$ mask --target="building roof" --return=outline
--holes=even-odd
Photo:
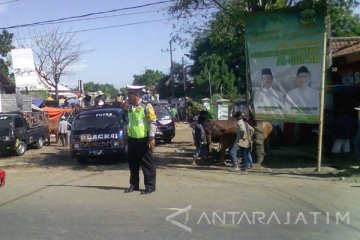
[[[360,37],[332,37],[330,41],[330,45],[331,49],[332,57],[337,57],[347,55],[347,54],[360,52]]]

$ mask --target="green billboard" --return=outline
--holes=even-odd
[[[318,123],[320,116],[320,97],[322,82],[324,51],[324,12],[320,9],[304,9],[292,8],[286,10],[267,12],[262,12],[247,16],[246,23],[246,37],[247,59],[249,73],[248,76],[249,94],[253,104],[256,119],[292,122]]]

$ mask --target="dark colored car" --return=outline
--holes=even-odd
[[[119,108],[103,108],[101,109],[95,109],[84,111],[77,115],[72,126],[70,142],[71,155],[77,158],[79,164],[86,164],[89,158],[97,156],[110,155],[116,156],[120,160],[125,160],[126,158],[127,145],[126,141],[127,135],[127,117],[126,112]]]
[[[157,122],[156,124],[157,128],[155,138],[157,141],[161,140],[165,142],[166,143],[171,143],[172,140],[175,136],[175,124],[171,116],[171,114],[168,108],[164,106],[154,106],[155,113],[157,117]]]
[[[29,145],[39,149],[43,147],[45,140],[49,138],[49,132],[48,119],[47,115],[43,112],[32,113],[32,112],[23,113],[21,112],[14,112],[10,113],[0,113],[0,151],[3,152],[13,153],[18,156],[23,155],[26,151]]]
[[[168,107],[166,108],[170,109],[170,105],[168,101],[163,99],[158,100],[160,101],[152,101],[151,103],[152,105],[158,107],[156,106],[163,107]]]

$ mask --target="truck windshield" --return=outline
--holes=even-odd
[[[169,120],[171,119],[171,115],[169,110],[167,108],[163,107],[158,107],[154,108],[156,116],[158,120]]]
[[[110,116],[101,116],[87,115],[83,115],[78,117],[74,122],[72,126],[72,129],[76,131],[87,130],[97,130],[102,129],[117,128],[121,127],[123,123],[122,119],[118,116],[114,115]]]
[[[12,122],[12,118],[10,117],[0,117],[0,135],[4,136],[8,136],[10,131]]]

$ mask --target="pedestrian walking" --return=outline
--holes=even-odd
[[[240,111],[239,111],[235,113],[234,117],[238,120],[237,124],[237,128],[236,132],[237,136],[233,146],[231,150],[230,149],[230,154],[233,165],[234,170],[240,170],[238,165],[237,156],[237,152],[240,147],[241,156],[243,164],[243,166],[242,170],[246,171],[248,169],[252,167],[251,146],[252,148],[252,137],[254,133],[254,128],[250,126],[247,122],[244,114]]]
[[[196,159],[199,158],[203,159],[203,158],[207,156],[208,152],[208,143],[206,134],[203,123],[204,125],[206,118],[204,115],[199,115],[198,119],[194,125],[194,141],[196,148],[193,158],[192,165],[194,166],[198,165],[196,163]]]
[[[65,116],[62,116],[60,122],[59,121],[58,133],[63,147],[67,147],[68,145],[68,127],[71,127],[71,125],[70,123],[66,121]]]
[[[156,190],[156,164],[153,155],[153,151],[155,148],[156,117],[153,107],[150,103],[144,103],[141,98],[143,86],[127,86],[128,98],[130,105],[128,111],[128,117],[129,121],[128,126],[128,152],[130,175],[130,186],[124,191],[128,193],[139,190],[139,171],[141,166],[144,176],[145,189],[141,194],[150,194]]]
[[[176,104],[173,104],[170,110],[171,115],[173,120],[175,121],[173,122],[179,122],[178,113],[178,111],[175,105]]]

